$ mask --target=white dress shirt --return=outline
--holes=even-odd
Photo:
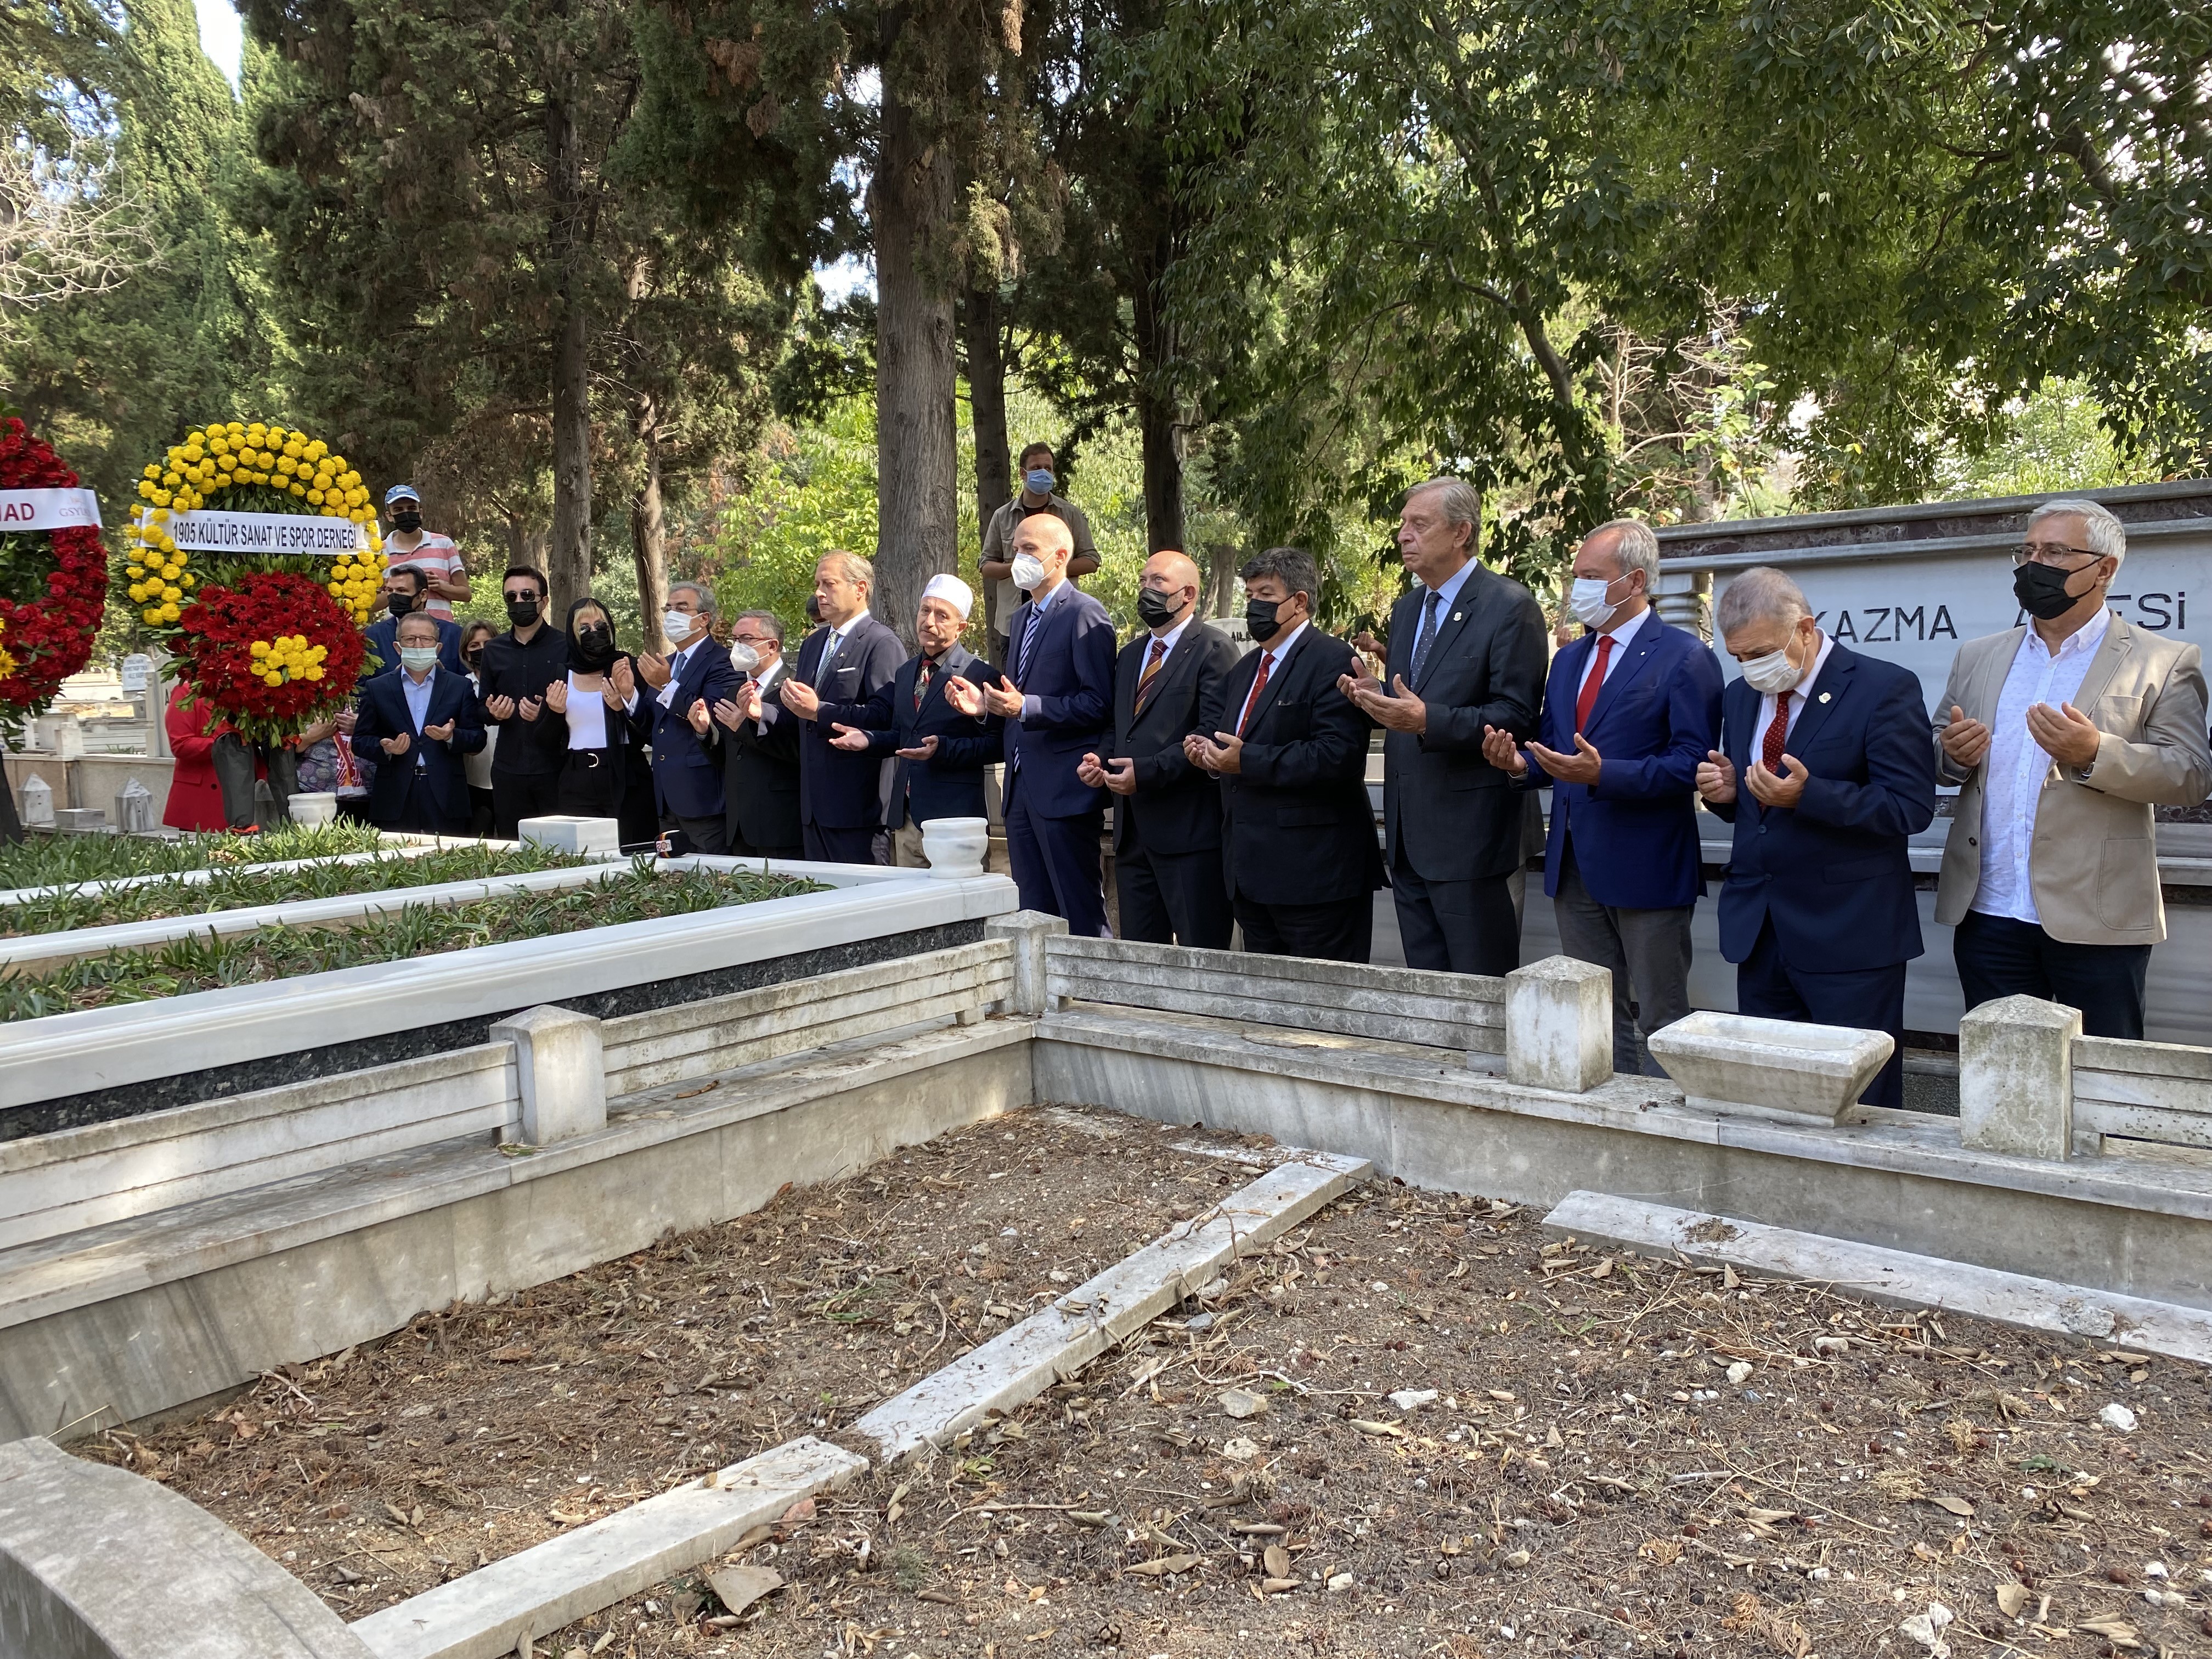
[[[1583,689],[1587,685],[1589,673],[1596,670],[1601,654],[1604,657],[1604,676],[1607,680],[1624,658],[1626,649],[1651,613],[1648,605],[1631,618],[1611,629],[1599,632],[1598,639],[1611,638],[1613,643],[1612,651],[1601,653],[1595,641],[1582,680],[1577,684],[1577,701]]]
[[[1268,659],[1266,667],[1270,682],[1281,667],[1283,659],[1309,625],[1303,620],[1285,635],[1261,650],[1259,654]],[[1242,707],[1236,725],[1231,728],[1233,734],[1241,734],[1252,705],[1261,692],[1259,678],[1259,671],[1255,668],[1254,682]]]
[[[711,634],[702,634],[700,638],[672,655],[669,660],[669,680],[660,690],[655,701],[664,708],[673,710],[673,703],[684,668],[692,655],[703,646],[711,642]]]
[[[766,694],[772,682],[785,668],[785,659],[780,653],[775,661],[754,676],[755,683],[763,696],[760,718],[756,720],[757,735],[764,737],[769,726],[781,712],[780,706],[766,701]]]
[[[2034,627],[2027,626],[2006,677],[1990,727],[1990,746],[1982,763],[1984,781],[1981,827],[1982,856],[1980,878],[1971,910],[2039,926],[2031,875],[2032,851],[2040,798],[2054,758],[2033,740],[2026,725],[2027,709],[2038,702],[2057,708],[2077,696],[2094,654],[2109,629],[2110,611],[2102,610],[2051,652]]]

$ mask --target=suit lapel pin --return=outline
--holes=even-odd
[[[1816,701],[1823,705],[1831,701],[1831,693],[1825,691],[1818,695]]]
[[[1462,613],[1454,612],[1450,619],[1455,623],[1461,622],[1462,619]]]

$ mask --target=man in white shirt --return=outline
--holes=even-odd
[[[2141,1039],[2149,951],[2166,934],[2155,847],[2154,805],[2195,806],[2212,784],[2206,729],[2206,688],[2198,647],[2133,626],[2107,607],[2109,591],[2127,548],[2122,523],[2097,501],[2057,499],[2032,514],[2014,561],[2013,586],[2027,624],[1960,646],[1935,723],[1939,774],[1962,785],[1938,883],[1937,921],[1954,926],[1954,951],[1967,1006],[2013,994],[2058,1001],[2080,1010],[2086,1035]]]
[[[1120,936],[1126,939],[1226,950],[1235,927],[1222,863],[1222,811],[1219,787],[1192,763],[1183,745],[1187,736],[1219,729],[1222,685],[1238,657],[1232,641],[1195,616],[1203,580],[1194,562],[1178,550],[1152,554],[1142,571],[1136,609],[1146,628],[1119,653],[1115,670],[1115,734],[1105,758],[1086,752],[1077,768],[1080,781],[1106,789],[1113,798],[1115,879]]]

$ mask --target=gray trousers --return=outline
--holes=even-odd
[[[1604,906],[1590,896],[1581,878],[1570,842],[1565,848],[1553,903],[1562,950],[1571,957],[1607,968],[1613,975],[1614,1018],[1614,1066],[1617,1073],[1665,1076],[1640,1039],[1690,1014],[1687,983],[1692,959],[1691,927],[1694,906],[1660,908],[1625,908]]]

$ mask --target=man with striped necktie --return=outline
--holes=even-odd
[[[1760,566],[1737,574],[1719,597],[1714,626],[1743,672],[1723,692],[1723,745],[1697,769],[1697,787],[1714,814],[1735,824],[1733,855],[1717,902],[1721,952],[1738,965],[1737,1012],[1746,1015],[1887,1031],[1896,1043],[1887,1064],[1861,1098],[1870,1106],[1901,1107],[1905,963],[1924,951],[1907,842],[1935,817],[1936,775],[1922,688],[1911,671],[1850,650],[1822,632],[1802,590],[1782,571]]]
[[[1179,550],[1152,553],[1142,570],[1136,609],[1146,628],[1123,649],[1115,663],[1115,736],[1105,757],[1088,752],[1078,767],[1079,778],[1114,795],[1115,880],[1121,939],[1225,951],[1234,926],[1222,862],[1222,806],[1219,785],[1193,764],[1183,747],[1186,736],[1219,728],[1222,683],[1238,659],[1232,641],[1194,615],[1203,579],[1194,562]]]

